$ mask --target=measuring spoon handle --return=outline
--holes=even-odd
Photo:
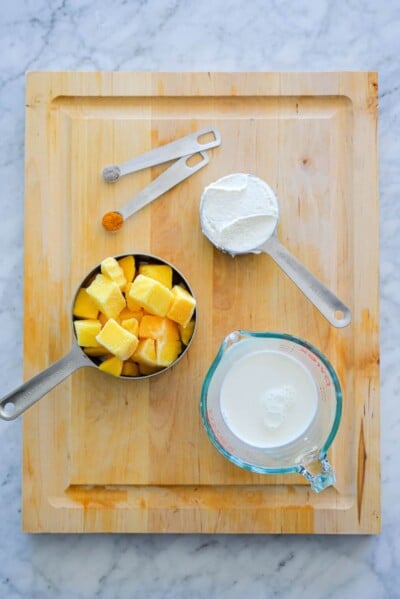
[[[53,388],[77,369],[84,366],[90,366],[90,362],[82,354],[82,350],[74,344],[69,353],[53,364],[4,397],[0,401],[0,418],[7,420],[12,420],[16,418],[40,399]]]
[[[351,312],[335,295],[308,270],[280,243],[276,235],[272,235],[264,245],[259,249],[271,256],[287,275],[332,325],[338,328],[342,328],[348,325],[351,321]]]
[[[178,160],[147,186],[119,209],[118,212],[126,219],[131,216],[156,199],[208,164],[209,162],[209,157],[206,152],[197,152],[202,158],[193,165],[187,164],[193,156],[184,156]]]

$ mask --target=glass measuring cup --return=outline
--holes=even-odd
[[[249,253],[265,253],[271,256],[275,261],[304,294],[333,326],[340,328],[347,326],[351,320],[351,313],[348,307],[337,297],[286,249],[279,241],[277,235],[277,228],[279,221],[279,202],[274,192],[266,182],[254,175],[239,173],[235,173],[226,176],[206,187],[202,195],[200,205],[200,220],[203,233],[215,247],[233,256]],[[248,211],[241,209],[240,218],[233,218],[234,213],[227,215],[231,210],[231,206],[218,208],[206,214],[206,210],[210,211],[211,204],[210,197],[210,189],[224,190],[228,200],[232,199],[232,203],[239,188],[234,187],[235,183],[230,183],[235,179],[248,180],[250,185],[264,196],[266,204],[266,210],[269,214],[264,213],[259,203],[255,214],[253,208],[249,206]],[[226,211],[227,225],[221,230],[221,223],[224,217]],[[245,198],[241,204],[245,207]],[[231,235],[227,238],[226,232]]]
[[[231,333],[225,338],[205,377],[201,393],[200,411],[204,427],[212,443],[226,458],[239,467],[252,472],[264,474],[279,474],[300,473],[306,478],[315,492],[321,491],[335,482],[334,471],[327,458],[327,452],[335,437],[339,426],[342,408],[342,394],[339,380],[332,366],[324,355],[306,341],[287,334],[252,332],[239,330]],[[238,438],[227,424],[221,408],[221,388],[228,372],[237,367],[238,360],[261,351],[278,352],[296,360],[307,370],[315,383],[317,394],[317,406],[314,416],[306,429],[297,437],[283,445],[266,448],[251,445]],[[269,372],[264,372],[267,380]],[[316,466],[318,471],[314,472]]]

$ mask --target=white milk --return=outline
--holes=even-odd
[[[200,209],[200,217],[202,229],[207,238],[218,247],[228,252],[235,253],[247,252],[256,249],[270,237],[276,228],[279,216],[279,210],[277,198],[271,188],[262,180],[249,174],[235,173],[224,177],[206,187],[202,195]]]
[[[300,437],[306,430],[315,416],[318,402],[318,394],[316,385],[310,373],[298,360],[278,351],[265,350],[252,353],[235,362],[225,376],[221,387],[220,398],[221,412],[226,423],[234,435],[246,443],[255,447],[270,448],[282,446]]]

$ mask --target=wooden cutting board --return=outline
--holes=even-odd
[[[70,305],[76,287],[88,271],[107,255],[147,251],[171,261],[186,275],[197,297],[199,325],[196,337],[185,359],[164,375],[153,380],[121,381],[91,369],[82,369],[50,393],[24,416],[23,449],[23,529],[31,532],[375,533],[380,531],[378,245],[377,118],[377,82],[376,73],[37,73],[27,74],[26,143],[24,374],[27,379],[65,354],[71,345]],[[199,412],[200,389],[206,372],[224,336],[237,328],[290,333],[307,339],[327,356],[339,373],[344,393],[343,418],[329,455],[337,474],[337,484],[317,496],[299,475],[275,477],[250,474],[229,463],[215,450],[202,427]],[[199,199],[204,186],[225,174],[248,171],[266,180],[279,195],[281,211],[279,237],[287,247],[351,308],[354,320],[349,328],[333,329],[266,254],[232,258],[215,250],[201,234],[198,215]],[[112,186],[101,179],[103,166],[124,161],[163,144],[212,124],[222,134],[222,146],[210,151],[209,165],[127,221],[121,231],[111,235],[101,228],[102,213],[116,209],[155,178],[165,167],[149,169],[125,177]]]

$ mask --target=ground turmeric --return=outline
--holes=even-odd
[[[122,215],[118,212],[111,211],[105,214],[102,219],[102,224],[104,228],[108,231],[113,232],[111,231],[116,231],[122,227],[124,220]]]

